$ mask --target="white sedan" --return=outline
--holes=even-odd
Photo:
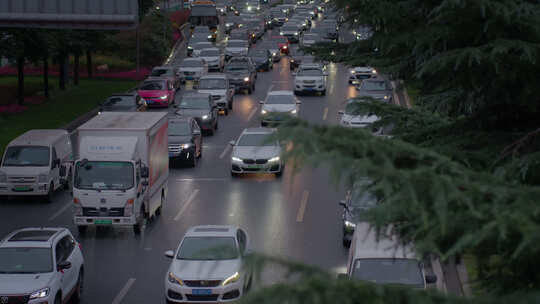
[[[301,101],[297,99],[292,91],[284,91],[273,91],[269,92],[265,100],[260,102],[262,106],[261,115],[261,125],[264,126],[271,124],[280,123],[284,119],[288,117],[298,117],[299,107]]]

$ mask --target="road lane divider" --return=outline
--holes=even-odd
[[[125,296],[126,296],[132,286],[136,280],[135,278],[130,278],[126,283],[124,286],[116,296],[112,302],[112,304],[120,304]]]
[[[220,155],[219,158],[222,159],[224,158],[227,153],[228,153],[231,148],[230,144],[229,146],[228,144]]]
[[[199,191],[199,189],[195,189],[191,194],[188,199],[184,204],[176,216],[175,215],[174,221],[178,221],[182,215],[184,213],[195,198],[197,195]]]
[[[324,122],[327,118],[329,109],[328,108],[327,106],[324,110],[322,119]]]
[[[301,200],[299,209],[297,215],[296,221],[299,222],[303,222],[303,220],[309,197],[309,191],[305,190],[302,195],[302,199]]]
[[[251,112],[248,117],[248,121],[252,121],[251,120],[254,116],[257,111],[258,111],[259,107],[257,105]]]
[[[175,180],[179,182],[194,181],[230,181],[230,178],[179,178],[181,179],[177,179]]]
[[[70,199],[70,203],[68,203],[60,209],[54,214],[49,218],[49,221],[51,221],[55,219],[63,213],[70,207],[72,206],[71,200]]]

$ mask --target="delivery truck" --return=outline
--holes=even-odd
[[[140,233],[146,219],[160,214],[167,196],[168,168],[168,131],[167,112],[103,112],[78,128],[78,144],[77,159],[74,165],[73,186],[74,221],[80,233],[85,233],[87,226],[131,226],[136,234]]]

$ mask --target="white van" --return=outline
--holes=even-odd
[[[346,276],[351,279],[373,282],[377,284],[391,284],[407,286],[414,288],[425,289],[427,284],[432,284],[436,282],[437,277],[433,275],[426,275],[421,261],[416,255],[413,246],[402,246],[395,237],[381,235],[379,238],[374,228],[368,223],[358,223],[353,236],[347,264],[347,272]]]
[[[5,150],[0,168],[0,197],[15,196],[43,196],[50,202],[54,191],[63,186],[67,187],[72,171],[72,147],[68,131],[52,129],[50,130],[31,130],[21,135],[9,143]]]

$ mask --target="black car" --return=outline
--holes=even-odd
[[[214,131],[218,129],[218,108],[213,102],[210,94],[202,93],[187,93],[182,96],[179,104],[174,106],[178,109],[174,112],[178,115],[185,117],[193,117],[197,122],[201,129],[205,131],[210,135],[214,135]]]
[[[267,49],[259,48],[255,48],[257,49],[251,49],[248,53],[248,57],[250,57],[254,63],[256,67],[257,71],[268,71],[273,68],[273,63],[272,56],[271,52]]]
[[[235,92],[238,92],[240,90],[247,90],[247,93],[250,94],[255,90],[256,74],[256,70],[255,66],[252,61],[249,57],[235,57],[229,61],[225,66],[224,72],[227,76],[229,80],[229,83],[235,87]],[[247,59],[247,61],[237,60],[232,60],[235,59],[241,59]]]
[[[173,114],[168,116],[168,140],[169,162],[172,166],[181,162],[185,162],[195,168],[198,159],[202,156],[202,141],[201,130],[195,119],[191,117],[183,117]]]
[[[377,197],[372,193],[366,190],[361,186],[367,182],[363,181],[354,184],[353,189],[348,192],[345,200],[340,201],[339,203],[344,209],[342,217],[343,225],[343,245],[349,248],[356,227],[356,223],[364,220],[363,215],[364,217],[366,211],[375,206],[378,202]]]
[[[306,55],[302,50],[298,49],[293,49],[291,53],[291,56],[289,64],[290,68],[291,71],[296,69],[297,67],[301,65],[303,58]]]
[[[108,97],[104,102],[99,104],[99,108],[98,113],[105,112],[126,112],[145,111],[147,107],[146,103],[137,93],[129,94],[123,93],[125,94],[114,94]]]

